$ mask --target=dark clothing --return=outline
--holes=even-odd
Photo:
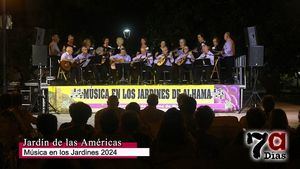
[[[184,64],[180,66],[178,66],[178,72],[180,81],[185,80],[189,80],[190,83],[193,79],[193,64]],[[186,78],[183,77],[185,76]],[[189,73],[186,73],[187,72]]]
[[[85,139],[92,139],[95,133],[94,127],[90,125],[86,124],[82,126],[81,125],[79,126],[75,125],[70,122],[71,123],[63,123],[60,127],[57,133],[56,132],[57,138],[61,139],[65,139],[67,138],[71,140],[77,140],[79,141]]]
[[[220,73],[220,77],[221,83],[232,84],[234,83],[233,76],[234,60],[234,56],[229,56],[231,57],[222,57],[220,60],[220,64],[221,68]]]
[[[160,79],[161,80],[164,80],[164,76],[163,73],[164,71],[168,71],[169,72],[168,75],[165,75],[170,77],[166,77],[165,81],[166,80],[171,80],[172,82],[173,72],[172,74],[173,70],[172,66],[169,66],[163,65],[161,66],[156,66],[156,78],[158,83]]]

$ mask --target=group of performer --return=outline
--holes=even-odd
[[[188,83],[209,83],[212,77],[212,72],[217,59],[220,64],[220,83],[233,83],[232,73],[233,73],[235,50],[235,45],[228,31],[224,35],[225,43],[223,47],[220,44],[220,38],[213,38],[211,47],[206,41],[203,34],[197,34],[198,43],[195,49],[190,49],[186,42],[183,38],[179,40],[178,49],[170,50],[165,41],[161,41],[158,48],[150,50],[146,38],[141,38],[139,51],[132,57],[128,55],[124,44],[124,40],[121,36],[116,39],[116,47],[111,47],[109,38],[104,38],[103,43],[97,47],[94,47],[90,39],[85,39],[79,49],[74,43],[74,36],[70,35],[68,37],[67,43],[63,45],[62,50],[58,47],[59,39],[58,35],[53,35],[51,43],[49,45],[49,54],[51,62],[52,72],[55,76],[59,69],[69,75],[69,81],[73,83],[81,83],[87,81],[94,81],[98,83],[130,83],[142,82],[146,84],[151,83],[164,83],[167,81],[170,83],[181,83],[185,81]]]

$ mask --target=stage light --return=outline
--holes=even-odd
[[[131,30],[127,28],[126,27],[123,31],[123,35],[125,39],[128,39],[130,36]]]

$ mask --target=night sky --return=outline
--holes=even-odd
[[[282,72],[296,69],[299,65],[299,58],[296,56],[300,54],[299,42],[300,34],[300,1],[296,0],[275,0],[271,1],[253,0],[164,0],[157,1],[143,0],[138,1],[130,0],[116,1],[118,0],[7,0],[7,10],[13,17],[14,25],[12,30],[8,33],[8,44],[9,65],[19,65],[24,62],[30,64],[31,46],[34,42],[34,27],[38,26],[46,29],[45,45],[49,43],[51,34],[56,33],[60,35],[62,44],[66,41],[66,36],[71,33],[75,35],[76,42],[79,46],[83,38],[90,37],[96,44],[101,41],[104,36],[110,37],[113,46],[115,41],[115,37],[122,35],[122,29],[128,26],[132,31],[132,37],[126,42],[131,51],[135,51],[138,47],[138,39],[143,36],[148,37],[150,47],[157,46],[160,40],[167,40],[170,46],[176,46],[179,38],[186,38],[189,45],[193,48],[196,41],[196,34],[200,32],[206,34],[206,38],[210,43],[212,36],[218,36],[222,38],[224,32],[229,31],[232,33],[233,37],[236,42],[238,55],[247,54],[244,29],[248,26],[257,25],[258,42],[265,47],[265,61],[268,69]]]

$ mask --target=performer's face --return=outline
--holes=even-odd
[[[141,40],[141,44],[146,44],[146,41],[143,37]]]
[[[70,54],[74,53],[73,52],[73,48],[71,47],[67,47],[66,51]]]
[[[75,42],[74,41],[74,37],[73,36],[69,36],[71,37],[68,37],[68,41],[71,43]]]
[[[218,41],[215,37],[213,40],[213,45],[216,46],[220,43]]]
[[[208,46],[204,45],[202,48],[202,49],[204,53],[208,53],[209,51],[209,50]]]
[[[109,39],[107,38],[105,38],[104,41],[105,44],[109,44]]]
[[[168,49],[169,48],[165,47],[163,49],[163,54],[167,55],[166,54],[168,53]]]
[[[88,53],[88,49],[85,47],[82,48],[82,53],[87,54]]]
[[[126,50],[122,50],[120,51],[120,55],[121,55],[125,56],[126,54]]]
[[[203,42],[204,40],[204,39],[201,35],[197,35],[198,42]]]
[[[184,47],[185,45],[185,41],[186,40],[180,39],[179,43],[180,47]]]

